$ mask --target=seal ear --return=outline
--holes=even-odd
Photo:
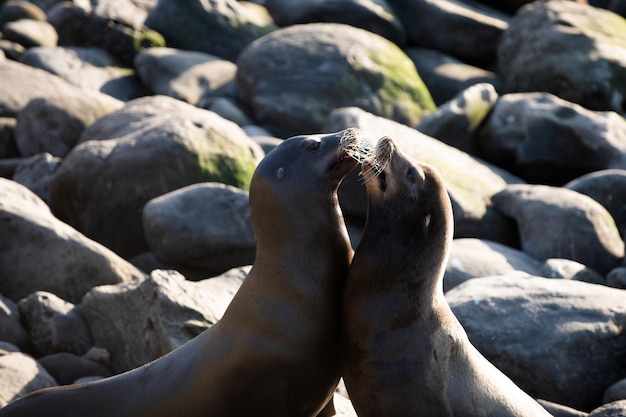
[[[419,198],[420,185],[420,181],[422,178],[414,167],[410,167],[407,172],[407,179],[409,186],[409,195],[412,200],[417,202]]]

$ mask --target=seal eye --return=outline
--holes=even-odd
[[[311,152],[316,152],[320,147],[320,141],[312,141],[308,143],[307,143],[305,147],[306,151]]]

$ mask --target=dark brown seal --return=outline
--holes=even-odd
[[[250,211],[257,241],[257,255],[251,271],[220,321],[211,328],[171,353],[147,365],[117,376],[86,384],[41,390],[14,402],[0,410],[0,416],[99,417],[143,417],[312,416],[333,414],[332,396],[340,377],[339,349],[340,311],[341,295],[353,253],[335,192],[345,175],[358,165],[358,133],[351,129],[336,134],[293,137],[283,142],[261,161],[252,179],[250,191]]]
[[[365,228],[352,262],[343,297],[344,355],[343,375],[348,393],[359,417],[407,416],[549,416],[546,411],[482,356],[470,343],[464,330],[448,306],[443,293],[442,280],[453,235],[453,217],[451,204],[442,179],[434,168],[426,164],[412,162],[398,150],[391,139],[383,138],[377,143],[375,160],[363,162],[362,173],[368,193],[368,212]]]

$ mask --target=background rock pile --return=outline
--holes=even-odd
[[[626,221],[626,2],[622,0],[573,1],[331,0],[190,1],[74,0],[0,0],[0,329],[0,406],[37,388],[116,374],[155,359],[180,345],[218,321],[254,260],[255,242],[249,216],[247,189],[257,162],[287,136],[359,128],[372,141],[389,134],[409,156],[435,165],[445,178],[455,213],[455,240],[444,280],[446,297],[477,349],[557,416],[606,416],[626,413],[626,266],[623,261]],[[353,243],[357,244],[365,215],[365,192],[354,172],[344,182],[339,195]],[[352,414],[348,400],[338,395],[340,414]]]

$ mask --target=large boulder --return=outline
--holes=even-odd
[[[234,62],[245,47],[256,39],[276,29],[272,19],[266,9],[262,6],[247,2],[239,2],[235,0],[182,1],[178,0],[161,0],[149,11],[145,24],[163,35],[169,46],[181,49],[198,51],[208,53]]]
[[[404,44],[406,38],[404,29],[400,21],[386,0],[345,0],[341,1],[331,0],[266,0],[265,5],[273,18],[276,24],[284,27],[299,24],[319,22],[342,23],[361,28],[373,33],[380,35],[399,45]]]
[[[140,211],[150,199],[190,184],[215,181],[246,189],[262,152],[257,144],[248,137],[237,125],[211,112],[165,96],[152,96],[130,101],[125,107],[100,119],[83,132],[79,144],[68,154],[55,174],[51,184],[51,207],[56,215],[90,237],[104,244],[126,258],[147,250]]]
[[[491,202],[491,196],[505,188],[510,183],[519,183],[523,181],[501,169],[488,164],[470,155],[407,126],[372,114],[357,108],[342,108],[333,112],[323,130],[329,132],[342,130],[351,127],[356,127],[360,129],[364,138],[375,144],[382,136],[390,136],[401,149],[412,158],[434,165],[442,174],[453,205],[456,237],[478,237],[516,246],[518,239],[514,224],[494,208]],[[364,218],[367,205],[365,188],[357,176],[359,170],[354,170],[343,182],[340,189],[340,198],[344,212],[348,215]]]
[[[581,263],[605,275],[613,268],[619,265],[624,255],[624,242],[620,236],[614,220],[606,209],[596,201],[587,196],[568,189],[541,185],[528,185],[518,184],[509,186],[492,197],[496,208],[505,215],[516,220],[519,229],[522,250],[540,259],[559,258],[570,259]]]
[[[206,108],[214,97],[235,97],[235,76],[237,69],[234,63],[203,52],[178,50],[173,48],[146,48],[135,57],[134,63],[138,76],[151,92],[176,98],[197,106]]]
[[[540,91],[552,93],[564,99],[594,110],[610,110],[626,115],[625,102],[626,90],[626,20],[615,13],[575,2],[563,0],[533,2],[519,10],[502,36],[498,49],[498,64],[507,92],[523,92]]]
[[[592,111],[548,93],[517,93],[504,95],[499,98],[477,137],[482,157],[499,166],[505,166],[512,172],[528,181],[546,184],[560,185],[581,175],[598,170],[613,168],[626,168],[626,120],[616,112]]]
[[[422,117],[435,108],[431,97],[410,59],[397,46],[381,36],[345,24],[318,23],[298,25],[278,30],[258,40],[244,50],[238,61],[237,83],[239,98],[250,107],[252,114],[261,124],[282,137],[319,132],[331,111],[338,107],[355,106],[378,115],[410,125],[416,125]]]
[[[471,63],[491,64],[495,61],[497,45],[503,31],[507,29],[510,16],[495,9],[482,5],[476,2],[449,0],[387,0],[396,12],[405,27],[410,41],[416,45],[437,50]]]
[[[250,267],[242,267],[228,272],[220,276],[196,282],[188,281],[181,275],[174,271],[154,270],[146,281],[127,284],[96,287],[86,295],[81,304],[77,306],[78,313],[84,317],[89,326],[96,346],[105,347],[111,354],[112,370],[117,373],[131,369],[153,360],[182,345],[218,321],[221,317],[249,271]]]
[[[89,239],[71,227],[54,217],[46,204],[26,188],[12,181],[0,178],[0,236],[0,265],[2,265],[2,278],[0,282],[0,293],[14,300],[18,300],[38,290],[51,292],[66,300],[75,303],[79,301],[85,293],[96,285],[113,284],[142,279],[144,274],[103,246]]]
[[[472,279],[446,293],[446,298],[455,314],[467,332],[470,340],[482,354],[532,396],[587,411],[601,404],[604,391],[614,382],[626,375],[626,363],[623,356],[626,334],[622,329],[626,326],[626,291],[614,289],[599,285],[574,281],[533,277],[499,277]]]

